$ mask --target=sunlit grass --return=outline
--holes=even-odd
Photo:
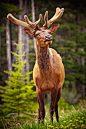
[[[22,127],[19,125],[16,126],[18,127],[13,129],[85,129],[86,127],[86,112],[84,109],[82,112],[81,110],[79,114],[79,112],[77,113],[73,113],[71,117],[70,115],[70,117],[65,119],[61,118],[60,117],[60,122],[58,123],[54,121],[54,122],[52,125],[51,123],[46,121],[44,125],[42,124],[39,125],[35,122],[31,123],[33,122],[29,123],[27,123],[22,126]]]
[[[44,122],[44,126],[42,123],[39,125],[38,126],[37,119],[37,113],[35,117],[34,115],[32,119],[24,119],[21,121],[17,122],[16,119],[17,118],[12,118],[15,120],[11,120],[11,123],[10,120],[8,120],[4,122],[3,121],[4,129],[7,127],[9,129],[85,129],[86,127],[86,100],[82,100],[78,105],[72,105],[66,104],[64,101],[63,104],[64,106],[61,108],[60,106],[63,106],[61,105],[59,105],[59,119],[59,123],[56,122],[56,118],[54,113],[54,120],[53,125],[50,121],[49,107],[50,105],[48,104],[45,106],[46,114]],[[62,99],[61,101],[63,101]]]
[[[81,112],[77,114],[73,114],[73,116],[69,116],[71,117],[60,122],[59,123],[59,124],[54,123],[54,127],[53,128],[51,124],[50,126],[49,124],[48,129],[76,129],[74,128],[81,129],[85,129],[86,127],[86,111],[81,111]]]

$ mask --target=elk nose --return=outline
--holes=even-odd
[[[47,35],[46,37],[45,35],[46,40],[52,40],[52,36],[51,35]]]

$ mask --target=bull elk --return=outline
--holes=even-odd
[[[7,17],[10,20],[14,23],[20,26],[21,26],[25,27],[24,31],[36,38],[36,49],[37,47],[36,54],[36,62],[33,71],[33,79],[35,83],[36,87],[37,100],[39,104],[38,115],[38,123],[40,123],[40,121],[44,121],[45,114],[44,101],[44,93],[47,92],[47,93],[51,92],[51,96],[50,113],[51,122],[53,122],[53,115],[55,110],[56,118],[57,122],[59,121],[58,110],[58,102],[60,98],[61,94],[61,89],[62,89],[65,76],[64,68],[61,57],[60,56],[54,49],[50,48],[49,47],[49,46],[52,42],[52,37],[51,33],[55,32],[59,26],[59,24],[55,25],[50,28],[49,27],[52,23],[58,20],[62,15],[64,11],[64,8],[60,9],[61,8],[56,8],[56,12],[54,16],[49,20],[48,19],[48,11],[45,12],[45,16],[44,17],[45,23],[41,29],[38,25],[42,21],[42,17],[41,13],[39,16],[39,20],[34,23],[31,22],[26,15],[24,17],[26,22],[21,21],[12,16],[12,14],[8,14]],[[33,29],[34,31],[30,30]],[[30,28],[32,29],[29,29]]]

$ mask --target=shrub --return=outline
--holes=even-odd
[[[63,88],[62,90],[62,94],[61,95],[65,100],[67,103],[72,104],[77,104],[78,103],[80,98],[81,98],[81,94],[77,94],[77,90],[75,88],[73,89],[72,87],[72,90],[69,90],[69,88]]]

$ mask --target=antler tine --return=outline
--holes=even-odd
[[[64,8],[60,9],[61,8],[56,8],[56,12],[54,16],[48,21],[47,20],[47,25],[45,20],[45,24],[42,26],[49,28],[50,25],[54,22],[58,20],[62,15],[64,11]]]
[[[42,21],[42,14],[39,15],[39,20],[35,22],[36,25],[40,24]]]
[[[27,23],[28,24],[29,24],[32,29],[36,29],[37,25],[41,23],[42,19],[42,15],[40,13],[39,18],[39,20],[34,23],[33,23],[30,21],[29,20],[27,16],[26,15],[24,16],[25,20]]]
[[[27,16],[28,15],[24,15],[24,18],[27,23],[28,25],[29,23],[29,25],[33,30],[33,26],[31,25],[34,24],[30,21],[29,20]]]
[[[42,26],[47,27],[48,25],[48,11],[46,11],[45,14],[44,18],[45,22],[46,23]]]
[[[30,28],[29,24],[28,24],[25,22],[19,20],[15,18],[12,14],[8,14],[7,17],[7,18],[13,22],[14,23],[21,26],[25,27]]]

